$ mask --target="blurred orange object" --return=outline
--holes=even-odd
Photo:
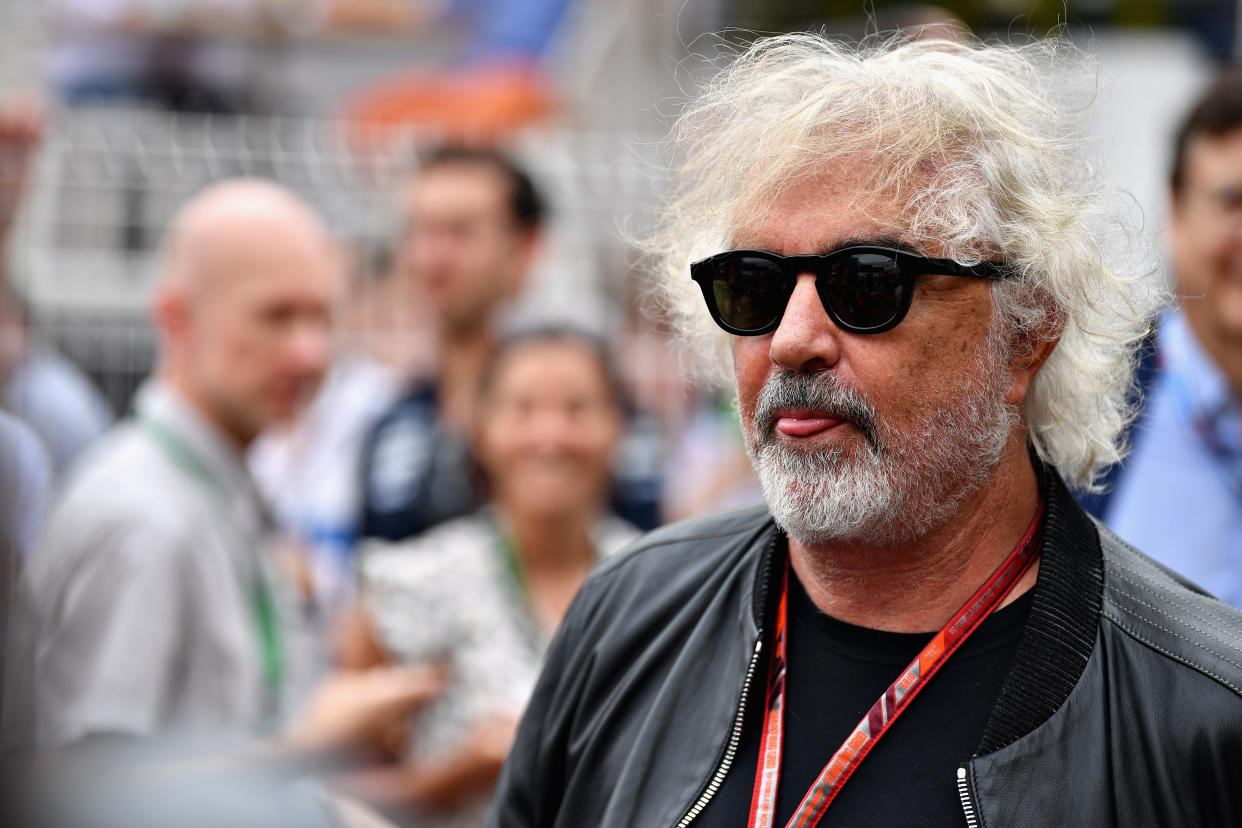
[[[439,134],[443,139],[473,142],[492,142],[507,134],[545,119],[557,109],[554,97],[538,72],[526,62],[499,62],[475,66],[454,72],[439,73],[413,72],[396,77],[369,89],[347,105],[346,116],[352,125],[351,136],[364,147],[386,136],[393,128],[424,127]]]
[[[408,30],[423,22],[424,15],[420,13],[421,6],[401,0],[329,0],[322,25],[324,29],[335,31],[381,31]]]

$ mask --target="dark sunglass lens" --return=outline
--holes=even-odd
[[[735,255],[717,264],[713,284],[713,291],[720,317],[730,326],[745,331],[759,330],[776,321],[781,317],[790,293],[788,278],[776,262],[757,256]]]
[[[818,279],[817,284],[822,301],[831,308],[845,324],[862,329],[879,327],[891,321],[901,309],[904,299],[905,283],[897,262],[889,255],[878,253],[855,253],[840,258],[829,271]]]

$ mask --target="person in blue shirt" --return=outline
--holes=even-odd
[[[362,461],[363,507],[360,536],[400,541],[442,521],[474,511],[484,500],[469,446],[480,376],[494,349],[499,311],[524,288],[542,238],[546,204],[527,173],[504,155],[489,149],[450,145],[433,150],[424,157],[405,191],[405,224],[398,257],[409,280],[409,293],[434,327],[437,363],[434,375],[412,378],[403,397],[381,416],[366,439]]]
[[[492,357],[506,306],[525,288],[548,222],[546,202],[525,170],[506,155],[489,148],[449,144],[427,152],[405,191],[405,226],[397,255],[415,314],[421,314],[433,328],[435,369],[409,379],[401,398],[380,416],[365,438],[361,463],[362,500],[358,537],[401,542],[442,522],[471,513],[485,503],[484,483],[470,446],[476,423],[477,400],[482,371]],[[614,464],[610,500],[616,514],[646,530],[658,525],[663,482],[658,462],[652,460],[660,451],[659,423],[652,416],[627,404],[626,433]]]
[[[1116,470],[1115,488],[1094,510],[1120,536],[1229,603],[1242,608],[1242,71],[1235,70],[1218,78],[1197,101],[1177,133],[1171,179],[1171,208],[1168,240],[1176,282],[1177,306],[1159,320],[1143,411],[1131,430],[1132,456]]]

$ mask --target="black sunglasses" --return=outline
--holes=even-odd
[[[882,333],[896,327],[910,308],[915,279],[922,274],[940,274],[999,280],[1015,274],[1013,268],[989,261],[967,267],[950,259],[932,258],[884,247],[852,246],[822,255],[783,256],[762,250],[731,250],[691,264],[691,278],[700,285],[712,319],[728,333],[745,336],[762,335],[777,329],[799,273],[815,273],[818,295],[830,319],[842,330],[862,334]]]

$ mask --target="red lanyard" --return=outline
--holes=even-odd
[[[785,828],[814,828],[855,769],[933,675],[1002,601],[1037,558],[1039,546],[1038,530],[1043,511],[1042,502],[1021,543],[941,629],[875,703],[828,762],[799,805]],[[765,720],[748,825],[752,828],[771,828],[775,819],[782,753],[786,672],[787,614],[789,566],[787,562],[777,616],[775,640],[769,670]]]

